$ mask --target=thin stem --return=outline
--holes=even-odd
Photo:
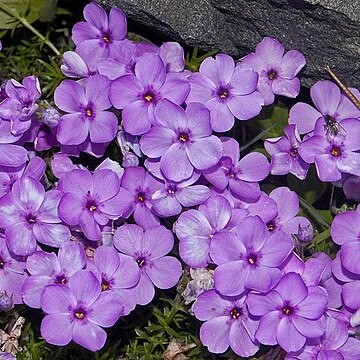
[[[19,21],[27,28],[42,40],[58,57],[60,54],[60,52],[52,42],[43,35],[30,24],[27,20],[27,19],[22,17],[18,14],[0,2],[0,10],[4,11],[5,12]]]

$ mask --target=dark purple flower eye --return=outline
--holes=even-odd
[[[339,147],[335,146],[334,145],[331,149],[331,155],[334,157],[339,157],[341,155],[341,151]]]
[[[138,265],[140,268],[144,266],[146,262],[146,260],[142,257],[141,257],[136,260],[136,261]]]
[[[180,142],[181,142],[185,143],[189,141],[189,137],[188,134],[187,134],[183,132],[184,133],[180,133],[178,138]]]
[[[0,269],[4,268],[5,264],[5,260],[4,260],[0,258]]]
[[[237,308],[233,308],[230,312],[230,316],[234,319],[235,319],[239,318],[242,314],[242,313],[241,309]]]
[[[217,95],[221,98],[219,99],[224,99],[228,98],[229,94],[229,90],[228,89],[224,87],[220,87],[218,91],[217,90]]]
[[[268,71],[267,75],[270,80],[273,80],[277,78],[278,76],[277,71],[273,69],[272,69]]]
[[[286,307],[285,305],[282,309],[283,314],[287,316],[289,316],[293,314],[294,310],[291,306],[286,305]]]

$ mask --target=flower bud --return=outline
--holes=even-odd
[[[4,312],[10,311],[13,307],[13,301],[12,296],[9,296],[4,290],[4,292],[0,294],[0,311],[6,311]]]

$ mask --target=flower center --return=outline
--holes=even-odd
[[[35,217],[31,214],[29,214],[26,218],[27,222],[30,224],[34,224],[36,221]]]
[[[103,280],[101,286],[102,291],[104,291],[108,290],[109,286],[109,283],[107,281]]]
[[[146,197],[144,193],[143,192],[139,192],[137,197],[137,201],[141,203],[143,203],[146,199]]]
[[[91,117],[93,113],[91,109],[87,108],[89,109],[86,109],[85,113],[87,117]]]
[[[110,38],[109,34],[104,34],[103,38],[101,39],[103,39],[105,43],[109,43],[110,42]]]
[[[85,316],[84,312],[82,311],[76,311],[75,313],[75,317],[79,319],[83,319]]]
[[[229,91],[228,89],[224,87],[220,87],[217,92],[217,94],[219,97],[219,98],[223,100],[228,98],[229,96]]]
[[[256,254],[250,254],[247,259],[249,264],[252,265],[254,265],[256,263],[257,259],[257,258]]]
[[[242,313],[241,309],[237,308],[233,308],[230,312],[230,316],[234,319],[235,319],[239,318],[242,314]]]
[[[276,71],[272,69],[268,71],[267,75],[270,80],[272,80],[276,79],[278,75]]]
[[[136,261],[138,265],[140,268],[144,266],[145,264],[145,259],[140,257],[140,259],[139,257]]]
[[[154,98],[154,95],[151,93],[147,93],[144,95],[144,99],[148,102],[152,102]]]
[[[275,224],[274,222],[271,222],[267,223],[268,232],[269,231],[271,232],[275,230]]]
[[[293,308],[289,306],[284,306],[282,309],[283,314],[287,316],[289,316],[293,314]]]
[[[298,150],[294,148],[292,148],[290,152],[290,155],[293,157],[297,157],[298,153]]]
[[[4,267],[5,263],[5,261],[4,260],[0,258],[0,269]]]
[[[186,143],[189,139],[189,138],[188,134],[184,133],[180,133],[178,138],[180,142]]]
[[[170,184],[169,186],[168,184],[167,192],[171,195],[175,194],[177,190],[177,188],[175,184]]]
[[[63,276],[57,276],[55,280],[55,283],[58,284],[66,284],[67,282],[66,278]]]
[[[95,205],[91,205],[89,208],[89,209],[91,212],[95,211],[97,207]]]
[[[334,145],[331,149],[331,155],[334,157],[339,157],[341,155],[341,151],[339,147],[335,146]]]

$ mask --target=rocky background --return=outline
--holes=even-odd
[[[255,45],[265,36],[277,38],[288,49],[294,48],[303,52],[308,64],[302,75],[303,85],[311,86],[319,78],[329,78],[324,69],[327,64],[331,67],[347,86],[359,87],[360,83],[360,0],[196,0],[96,0],[105,7],[117,6],[122,9],[135,25],[145,33],[150,31],[165,40],[174,40],[186,45],[204,50],[216,49],[239,58],[254,50]]]

